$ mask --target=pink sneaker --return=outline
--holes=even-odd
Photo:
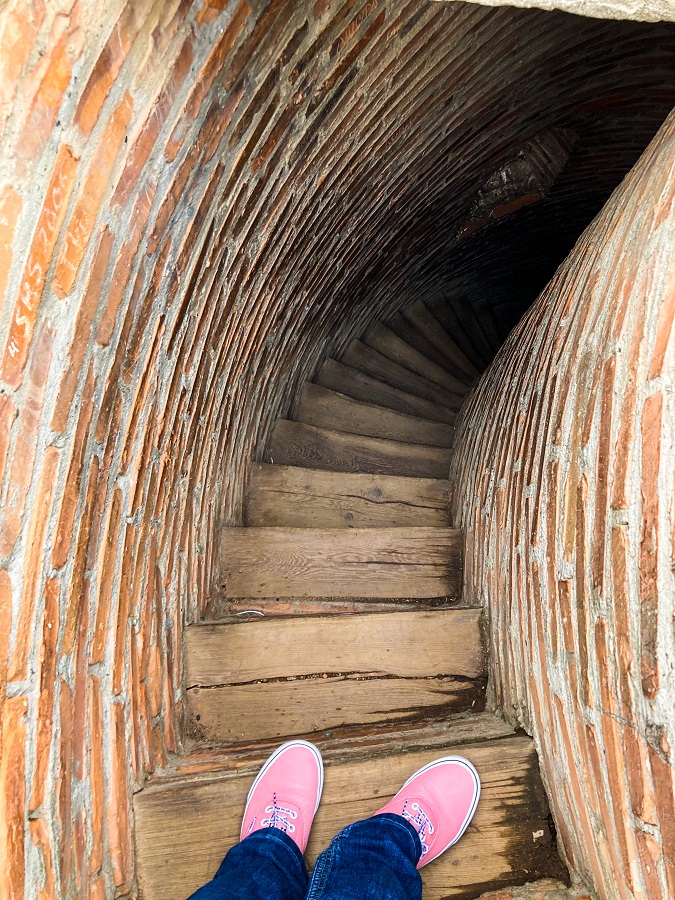
[[[249,792],[245,809],[240,836],[241,840],[258,830],[270,827],[277,828],[287,834],[299,847],[303,854],[306,848],[313,819],[320,801],[323,785],[323,764],[319,750],[308,741],[294,740],[283,744],[271,755],[257,776]]]
[[[466,830],[475,812],[480,794],[480,781],[477,771],[469,761],[459,756],[448,756],[436,760],[421,768],[407,780],[399,792],[378,813],[392,813],[402,816],[412,824],[417,831],[422,847],[422,853],[417,865],[418,870],[434,860],[459,840]]]

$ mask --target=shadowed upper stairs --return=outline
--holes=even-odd
[[[316,742],[327,760],[325,790],[308,849],[310,863],[341,827],[373,813],[417,767],[447,752],[467,754],[480,771],[484,791],[475,817],[462,843],[424,870],[425,900],[477,897],[488,888],[562,875],[533,744],[485,708],[487,670],[481,638],[481,609],[461,605],[463,534],[449,525],[450,467],[454,417],[470,387],[502,339],[491,319],[478,319],[467,305],[417,303],[351,344],[339,360],[329,359],[298,397],[294,419],[277,421],[262,461],[252,465],[245,526],[222,531],[222,593],[212,601],[210,620],[188,628],[186,642],[188,705],[195,744],[192,753],[155,778],[135,801],[140,882],[144,898],[180,900],[213,875],[224,852],[237,840],[244,801],[257,767],[282,739],[300,735]]]

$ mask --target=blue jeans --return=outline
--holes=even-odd
[[[301,851],[291,838],[276,828],[261,829],[248,836],[228,852],[213,879],[193,894],[190,900],[422,900],[422,881],[416,866],[421,854],[421,845],[415,828],[399,815],[384,813],[356,823],[342,830],[318,858],[310,879]]]

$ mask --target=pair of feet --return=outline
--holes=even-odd
[[[475,768],[468,760],[458,756],[448,756],[436,760],[420,769],[407,780],[401,789],[377,814],[390,813],[402,816],[416,829],[423,852],[417,864],[418,869],[432,861],[458,841],[468,826],[477,806],[480,793],[480,780]],[[249,793],[242,823],[241,839],[261,829],[273,827],[281,830],[296,843],[303,854],[306,848],[313,819],[320,802],[323,785],[323,763],[318,749],[308,742],[297,740],[282,744],[264,764]]]

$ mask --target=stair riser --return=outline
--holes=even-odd
[[[257,464],[251,471],[246,508],[246,525],[255,527],[274,526],[326,528],[354,528],[424,526],[447,526],[449,522],[449,506],[451,498],[450,481],[328,472],[292,467]]]
[[[423,445],[448,448],[452,446],[454,435],[454,427],[428,421],[358,401],[315,384],[306,384],[303,388],[295,420],[312,426],[353,434]]]
[[[269,451],[264,458],[266,462],[283,465],[304,467],[336,472],[378,474],[394,476],[446,479],[450,469],[452,454],[450,450],[358,436],[317,428],[299,423],[281,420],[275,425]]]
[[[224,530],[221,545],[222,577],[226,595],[236,597],[350,597],[394,598],[402,596],[422,599],[457,596],[461,585],[463,533],[453,529],[401,528],[381,529],[330,529],[235,528]]]
[[[338,617],[324,616],[289,619],[262,620],[238,625],[201,625],[188,628],[185,639],[186,663],[186,683],[188,687],[244,684],[264,679],[316,676],[327,672],[414,678],[424,678],[445,675],[468,679],[480,678],[486,673],[480,633],[481,609],[453,609],[421,612],[414,609],[407,613],[373,614]]]
[[[467,391],[467,387],[456,379],[452,381],[453,387],[443,387],[440,380],[434,381],[395,361],[369,345],[356,340],[347,349],[341,358],[341,362],[370,376],[384,381],[394,387],[417,395],[422,398],[445,406],[456,411],[461,404],[460,388],[454,385],[462,385],[463,392]],[[439,380],[444,376],[451,377],[437,366],[439,374],[435,377]],[[426,361],[425,370],[433,364]],[[371,340],[370,335],[367,340]]]
[[[455,412],[445,407],[396,388],[331,359],[326,362],[315,379],[318,384],[356,399],[372,403],[414,416],[453,425],[456,418]],[[456,404],[458,409],[462,402],[459,397]]]
[[[187,695],[192,736],[198,740],[227,743],[298,737],[310,738],[324,731],[344,726],[375,725],[385,723],[414,722],[431,717],[443,720],[450,714],[484,709],[485,681],[444,678],[411,679],[391,678],[363,680],[318,677],[293,681],[188,690]]]

